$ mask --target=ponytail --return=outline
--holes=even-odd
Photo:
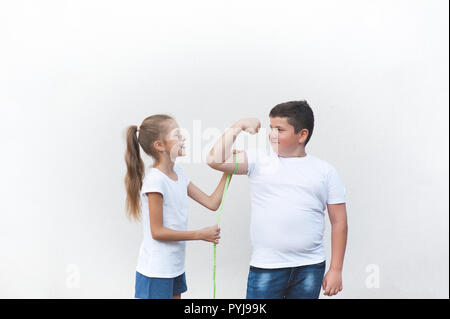
[[[126,148],[125,159],[127,167],[127,172],[125,177],[126,197],[126,212],[128,216],[136,220],[140,220],[141,208],[140,192],[145,171],[145,167],[140,155],[140,150],[137,135],[137,126],[133,125],[128,128],[126,134]]]

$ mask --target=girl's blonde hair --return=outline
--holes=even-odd
[[[167,134],[168,127],[165,122],[168,120],[174,120],[174,118],[165,114],[158,114],[147,117],[139,127],[139,136],[137,136],[138,127],[135,125],[129,126],[126,131],[126,145],[125,160],[127,167],[127,172],[125,177],[126,199],[126,213],[128,217],[134,218],[134,220],[140,220],[141,214],[141,204],[140,193],[145,173],[145,167],[140,155],[140,150],[139,146],[141,146],[145,153],[155,160],[159,160],[159,153],[153,148],[153,143],[157,140],[163,138]]]

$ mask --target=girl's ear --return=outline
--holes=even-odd
[[[165,150],[164,146],[160,140],[156,140],[153,144],[153,146],[156,151],[163,152]]]

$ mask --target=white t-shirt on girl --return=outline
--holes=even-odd
[[[176,182],[158,169],[151,167],[144,178],[141,190],[141,207],[143,230],[143,238],[140,249],[136,270],[140,273],[148,277],[169,278],[173,278],[182,274],[185,270],[185,241],[163,241],[152,239],[149,214],[148,197],[145,193],[152,192],[157,192],[163,194],[163,226],[174,230],[187,231],[188,211],[188,200],[187,189],[190,179],[183,172],[182,168],[174,163],[174,170],[179,178]]]
[[[287,158],[278,156],[271,148],[268,152],[263,148],[252,148],[247,150],[248,164],[248,175],[250,184],[251,200],[251,233],[252,253],[250,265],[261,268],[274,268],[293,267],[318,263],[325,261],[326,257],[322,241],[325,228],[324,213],[327,204],[346,203],[346,189],[341,181],[335,168],[327,162],[309,154],[304,157],[293,157]]]

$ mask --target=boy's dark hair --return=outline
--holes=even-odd
[[[314,126],[314,115],[312,110],[308,104],[304,99],[303,101],[291,101],[279,104],[272,108],[270,112],[269,117],[286,117],[289,124],[294,127],[295,135],[303,129],[307,129],[309,132],[308,136],[305,142],[305,147],[312,135]]]

